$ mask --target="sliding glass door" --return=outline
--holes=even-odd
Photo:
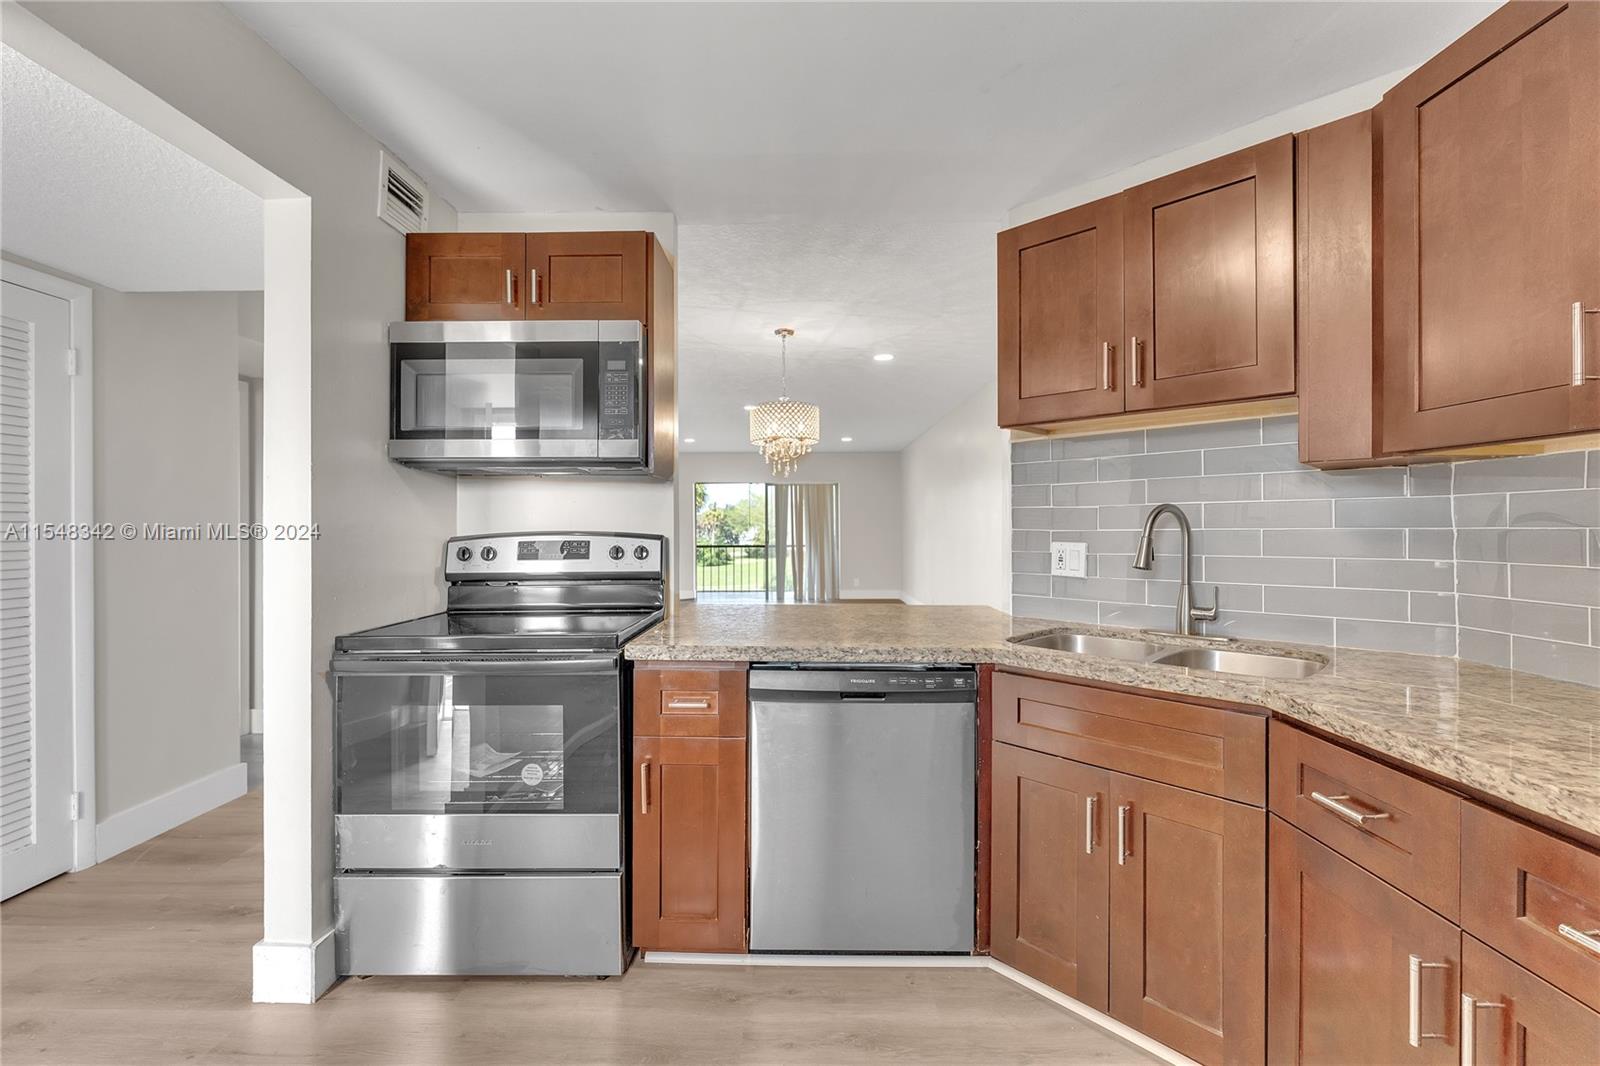
[[[695,529],[695,599],[706,602],[822,602],[837,599],[839,562],[837,485],[833,484],[741,483],[703,482],[694,485]]]

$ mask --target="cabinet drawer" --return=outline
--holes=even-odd
[[[747,668],[745,664],[697,663],[692,666],[642,664],[636,668],[634,676],[634,731],[638,736],[743,738],[747,731]]]
[[[1462,946],[1461,1061],[1466,1066],[1494,1063],[1539,1066],[1600,1062],[1600,1015],[1473,938],[1465,935]]]
[[[1266,720],[1258,715],[1190,704],[1169,699],[996,671],[993,684],[995,739],[1034,750],[1258,806],[1265,804]]]
[[[1448,918],[1455,919],[1459,911],[1461,799],[1451,793],[1275,720],[1271,727],[1270,810]]]
[[[1600,1009],[1600,854],[1471,803],[1463,804],[1462,835],[1463,854],[1461,923],[1466,930],[1592,1008]]]

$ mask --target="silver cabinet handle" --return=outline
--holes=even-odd
[[[1345,794],[1329,796],[1313,790],[1309,795],[1313,801],[1359,828],[1364,828],[1367,822],[1391,818],[1390,813],[1383,811],[1362,811],[1353,806],[1350,796]]]
[[[642,760],[640,764],[640,788],[641,802],[640,813],[646,817],[649,813],[649,790],[650,780],[648,760]]]
[[[1132,385],[1136,388],[1143,387],[1142,346],[1138,336],[1130,336],[1129,351],[1132,373]]]
[[[531,305],[537,305],[540,301],[539,276],[536,270],[529,269],[529,301]]]
[[[1448,969],[1451,964],[1443,962],[1424,962],[1420,957],[1413,954],[1409,956],[1409,973],[1408,1042],[1414,1048],[1420,1047],[1421,1039],[1448,1039],[1448,1034],[1421,1032],[1421,978],[1423,969]]]
[[[1113,368],[1112,364],[1113,348],[1109,342],[1103,342],[1102,390],[1109,390],[1113,389]]]
[[[516,301],[515,296],[515,275],[513,269],[507,268],[505,271],[505,302],[510,305],[515,305]]]
[[[1506,1004],[1501,1002],[1491,1003],[1479,1003],[1470,995],[1463,993],[1460,998],[1460,1041],[1462,1066],[1475,1066],[1476,1058],[1476,1011],[1481,1010],[1498,1010],[1506,1008]]]
[[[676,698],[668,701],[668,709],[680,709],[707,710],[710,706],[709,699],[702,698],[697,700]]]
[[[1600,929],[1595,929],[1584,931],[1562,922],[1558,927],[1558,933],[1563,937],[1600,956]]]
[[[1586,381],[1600,379],[1600,374],[1587,374],[1584,335],[1584,314],[1600,315],[1600,308],[1586,308],[1581,301],[1575,301],[1571,308],[1572,356],[1572,372],[1571,385],[1582,386]]]
[[[1098,804],[1099,798],[1098,794],[1090,794],[1085,801],[1085,835],[1084,852],[1089,855],[1093,854],[1096,837]]]
[[[1132,810],[1132,804],[1123,804],[1118,806],[1117,817],[1118,843],[1118,865],[1125,865],[1131,854],[1129,843],[1129,823]]]

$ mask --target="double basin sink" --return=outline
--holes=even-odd
[[[1250,652],[1224,648],[1170,645],[1135,639],[1065,632],[1053,632],[1014,641],[1019,645],[1140,663],[1169,666],[1272,679],[1295,679],[1309,677],[1322,669],[1326,663],[1315,659],[1264,652]]]

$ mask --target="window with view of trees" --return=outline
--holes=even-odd
[[[773,587],[769,529],[768,486],[760,483],[696,483],[694,489],[696,556],[695,586],[697,597],[718,596],[737,598],[764,599]]]

